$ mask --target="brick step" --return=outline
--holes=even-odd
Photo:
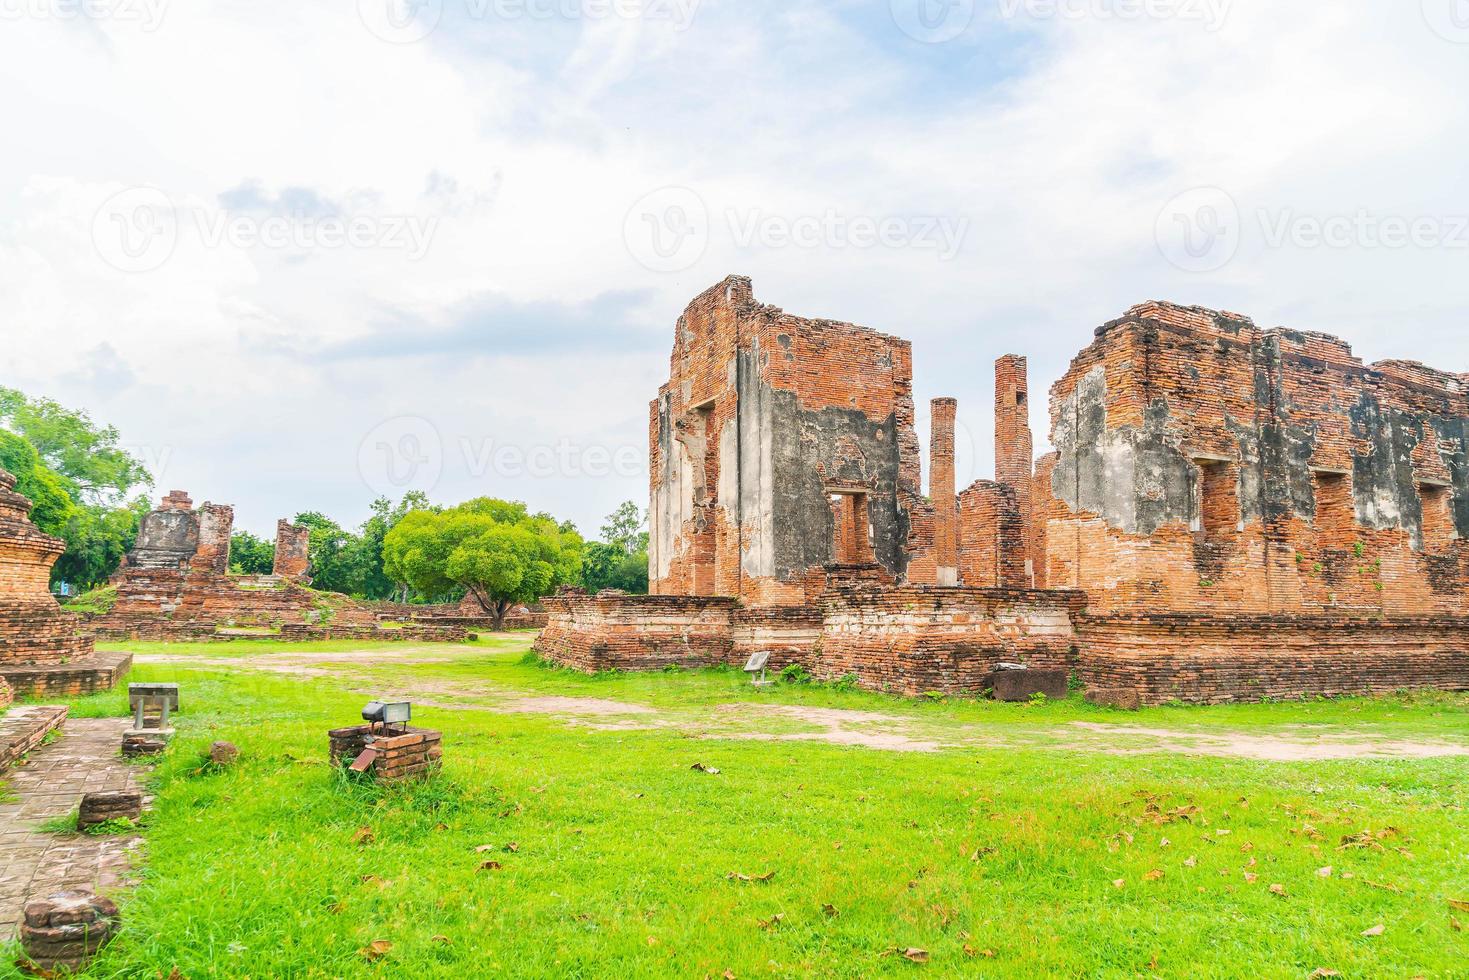
[[[66,706],[42,706],[27,705],[12,708],[0,718],[0,773],[4,773],[19,759],[38,746],[49,733],[60,728],[67,718],[69,710]]]

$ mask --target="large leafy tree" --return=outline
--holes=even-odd
[[[608,518],[602,528],[602,541],[590,543],[585,547],[581,581],[586,590],[593,593],[606,589],[616,589],[635,594],[647,594],[649,586],[648,563],[648,536],[644,514],[633,501],[623,502]]]
[[[574,529],[545,514],[530,514],[523,503],[481,498],[440,512],[410,511],[386,536],[384,544],[385,570],[390,577],[426,594],[439,595],[458,587],[474,594],[494,618],[496,629],[502,628],[505,615],[514,604],[531,602],[551,593],[557,586],[578,580],[581,569],[583,542]]]
[[[269,575],[274,569],[274,543],[247,531],[237,531],[232,535],[230,557],[231,571],[237,574],[250,575]]]
[[[77,504],[120,506],[134,489],[151,486],[152,479],[143,462],[120,446],[120,436],[116,427],[96,425],[87,413],[70,410],[49,399],[31,399],[15,389],[0,387],[0,423],[28,442],[46,467],[66,481],[69,494]]]
[[[65,539],[67,550],[52,569],[52,582],[68,582],[85,589],[105,582],[134,542],[141,517],[148,511],[147,501],[140,495],[129,501],[127,496],[136,488],[152,483],[142,463],[119,448],[116,429],[98,427],[83,413],[72,412],[49,400],[30,400],[13,389],[0,388],[0,464],[17,477],[17,490],[33,501],[32,519],[42,531]]]

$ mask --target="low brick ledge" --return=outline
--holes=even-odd
[[[69,709],[64,706],[46,706],[27,705],[12,708],[0,718],[0,774],[4,773],[19,759],[39,745],[49,733],[60,728],[68,717]]]
[[[75,659],[63,664],[26,665],[22,664],[0,665],[0,674],[14,690],[18,697],[77,696],[113,689],[132,667],[133,655],[129,652],[99,651],[89,657]]]

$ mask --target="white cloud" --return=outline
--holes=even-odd
[[[1435,35],[1414,4],[1232,2],[1216,32],[1193,21],[1000,17],[989,3],[965,35],[945,45],[921,45],[886,21],[886,4],[704,1],[687,25],[613,18],[555,21],[473,19],[464,0],[447,0],[440,29],[419,44],[387,45],[362,26],[355,0],[166,3],[154,31],[120,18],[81,22],[27,16],[0,21],[0,120],[11,149],[0,157],[0,319],[6,331],[5,381],[86,406],[167,462],[163,483],[236,504],[242,524],[258,529],[302,508],[360,519],[369,493],[354,463],[364,434],[394,414],[426,416],[455,441],[642,446],[647,403],[664,375],[673,322],[686,299],[731,271],[754,275],[758,297],[801,313],[856,320],[915,340],[918,396],[957,395],[975,445],[968,478],[989,473],[990,361],[1008,351],[1031,354],[1033,388],[1044,389],[1099,322],[1148,297],[1203,303],[1348,337],[1366,357],[1413,356],[1448,369],[1469,370],[1460,312],[1469,298],[1468,249],[1268,247],[1260,216],[1450,217],[1469,212],[1461,194],[1469,49]],[[949,262],[914,248],[740,246],[730,225],[757,212],[787,222],[833,212],[844,219],[932,217],[968,223],[963,251]],[[416,218],[434,229],[422,259],[385,247],[210,245],[206,231],[233,214],[259,223],[306,198],[350,218]],[[1165,202],[1194,186],[1220,186],[1235,199],[1244,223],[1237,258],[1209,274],[1189,274],[1167,263],[1153,233]],[[128,274],[108,266],[92,239],[95,213],[114,193],[141,184],[160,189],[181,215],[177,245],[159,269]],[[711,213],[707,248],[692,269],[654,274],[638,263],[622,239],[629,206],[668,185],[693,188]],[[524,497],[593,529],[620,499],[646,496],[644,478],[506,480],[449,462],[439,491],[445,498],[484,492]],[[449,330],[483,297],[499,302],[480,351],[471,344],[410,357],[416,336]],[[603,332],[577,316],[600,297],[629,293],[643,298]],[[324,361],[320,352],[386,333],[404,354]],[[589,342],[544,344],[544,312],[559,303]],[[220,196],[247,187],[260,206],[225,210]]]

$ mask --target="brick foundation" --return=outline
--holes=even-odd
[[[425,778],[440,769],[442,733],[426,729],[408,728],[406,733],[398,735],[377,735],[373,726],[363,725],[329,731],[331,763],[335,766],[349,766],[368,748],[376,753],[367,772],[379,782],[390,783]]]
[[[60,664],[22,665],[5,668],[5,678],[17,694],[33,698],[62,698],[75,697],[109,690],[116,686],[131,668],[133,657],[128,653],[98,651],[90,656]]]
[[[1383,693],[1416,688],[1469,691],[1469,619],[1432,617],[1379,620],[1346,617],[1178,615],[1081,616],[1077,621],[1080,641],[1079,672],[1088,685],[1105,689],[1135,692],[1141,704],[1155,704],[1175,700],[1199,703]]]
[[[930,692],[977,694],[988,686],[989,673],[1001,662],[1023,663],[1033,667],[1070,670],[1073,657],[1072,611],[1083,599],[1076,595],[1015,589],[908,587],[835,589],[823,597],[824,627],[820,648],[811,671],[821,681],[854,676],[861,687],[912,696]]]

